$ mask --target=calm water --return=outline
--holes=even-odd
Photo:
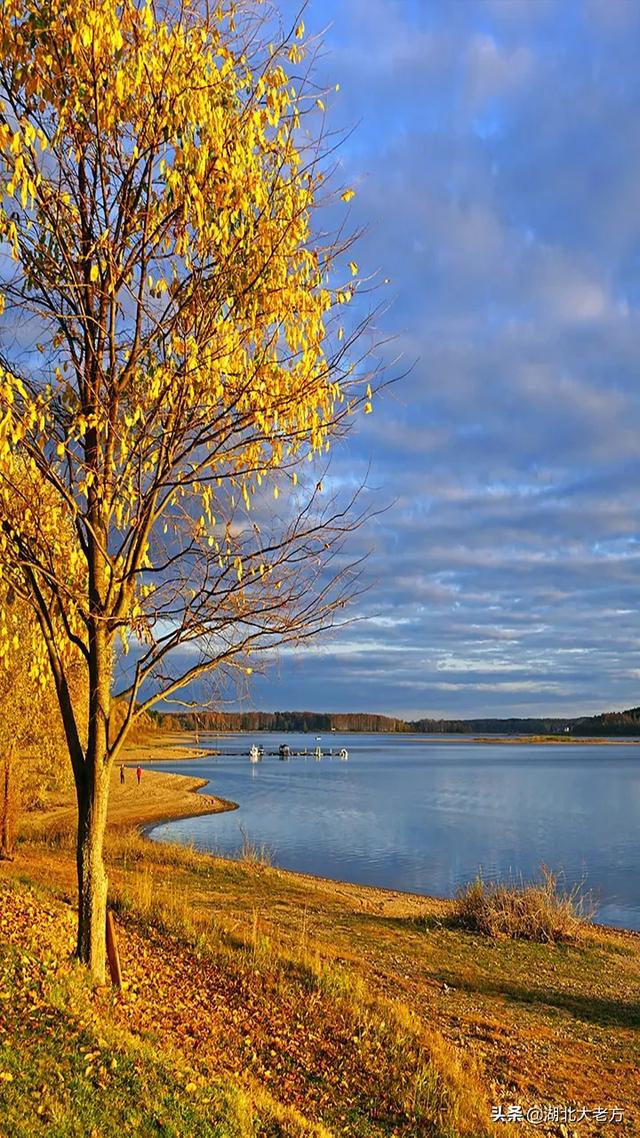
[[[268,847],[272,863],[285,868],[354,882],[448,897],[480,871],[489,879],[534,875],[542,863],[562,872],[566,885],[582,882],[594,893],[600,922],[640,929],[640,745],[556,745],[478,744],[433,738],[330,734],[317,741],[313,735],[270,735],[266,733],[203,738],[200,744],[220,748],[222,756],[157,767],[210,779],[209,791],[239,803],[238,811],[164,824],[153,829],[153,838],[192,843],[199,848],[226,854],[238,853],[245,834],[254,843]],[[247,756],[251,743],[263,743],[266,752],[276,751],[281,741],[295,750],[347,746],[350,760],[293,758],[287,763],[266,756],[261,763],[251,765]]]

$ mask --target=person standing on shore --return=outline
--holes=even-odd
[[[120,764],[120,783],[123,784],[125,783],[125,769],[124,764]]]
[[[142,772],[142,768],[138,765],[137,769],[136,770],[137,782],[139,786],[140,784]]]

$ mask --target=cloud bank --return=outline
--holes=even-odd
[[[426,4],[419,0],[312,0],[304,15],[309,32],[324,32],[325,47],[318,74],[332,128],[355,129],[339,152],[340,179],[358,189],[351,208],[354,225],[367,227],[356,256],[364,274],[378,270],[393,303],[382,324],[412,372],[386,394],[334,462],[333,477],[358,480],[371,462],[370,481],[390,508],[356,541],[375,546],[367,570],[370,590],[353,613],[358,623],[304,654],[287,651],[267,677],[255,677],[253,707],[377,711],[406,716],[573,715],[640,704],[639,536],[640,204],[640,7],[624,2],[559,3],[554,0],[492,0]]]

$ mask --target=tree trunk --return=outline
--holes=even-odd
[[[77,956],[88,967],[96,984],[105,984],[106,945],[107,878],[103,858],[103,844],[107,818],[110,772],[108,747],[112,661],[112,643],[97,620],[89,628],[89,712],[87,745],[82,765],[76,776],[76,789],[78,805],[77,862],[78,890],[78,921]],[[94,580],[100,580],[100,574],[94,570]]]
[[[109,768],[103,759],[86,770],[86,777],[80,785],[76,787],[78,803],[78,825],[76,855],[78,884],[78,918],[77,957],[89,967],[94,981],[98,984],[105,984],[107,880],[103,858],[103,844],[107,815],[109,784]]]
[[[15,843],[18,809],[18,798],[14,765],[14,746],[12,745],[9,750],[9,754],[5,756],[0,774],[0,859],[12,860]]]

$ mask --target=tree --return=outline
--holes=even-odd
[[[10,651],[5,638],[5,655],[0,663],[0,733],[2,752],[0,763],[0,859],[11,859],[14,851],[19,805],[17,754],[33,741],[38,731],[39,712],[42,706],[40,696],[45,684],[42,668],[33,665],[41,641],[39,631],[31,613],[14,600],[13,611],[8,618],[13,633]],[[5,596],[2,608],[6,612],[9,607]]]
[[[2,618],[0,651],[0,858],[12,858],[15,844],[20,805],[26,799],[28,803],[41,802],[48,786],[58,780],[65,739],[61,714],[39,622],[18,573],[0,575],[0,613]],[[19,515],[23,538],[28,532],[34,549],[38,541],[34,527],[36,519],[46,520],[49,528],[55,535],[54,547],[59,561],[67,566],[67,579],[73,563],[83,572],[80,560],[74,556],[77,546],[74,529],[65,514],[55,515],[57,497],[49,486],[33,479],[22,455],[14,458],[13,471],[20,484],[20,491],[2,519],[16,527]],[[77,652],[70,643],[64,650],[67,683],[80,736],[85,741],[87,722],[86,678]],[[57,628],[58,638],[62,640],[63,629]],[[76,578],[76,586],[83,580]]]
[[[61,756],[64,749],[64,736],[57,698],[46,660],[44,643],[33,610],[12,591],[0,590],[0,606],[11,638],[6,636],[0,645],[4,651],[0,665],[0,859],[12,859],[16,838],[21,803],[26,799],[28,803],[41,802],[48,787],[59,778]],[[68,667],[68,678],[75,711],[83,737],[86,733],[86,702],[83,691],[83,674],[77,663]]]
[[[359,283],[357,265],[347,260],[350,239],[314,230],[330,143],[324,136],[324,104],[310,84],[288,78],[304,57],[302,25],[275,44],[264,45],[250,15],[237,25],[233,10],[184,0],[161,8],[147,0],[4,0],[0,17],[0,163],[3,316],[0,326],[0,565],[5,580],[31,605],[39,624],[62,716],[77,794],[78,954],[99,981],[104,976],[106,879],[102,856],[110,770],[132,725],[152,706],[211,675],[250,673],[249,660],[283,642],[303,640],[328,627],[355,587],[359,563],[347,564],[344,538],[365,516],[358,503],[324,499],[313,461],[347,430],[355,409],[372,410],[366,352],[354,350],[369,320],[366,314],[346,336],[340,318]],[[83,740],[69,675],[79,654],[87,677],[88,727]],[[117,731],[110,729],[116,669],[118,703],[128,710]],[[48,488],[42,504],[29,505],[38,486]],[[76,540],[60,542],[61,518]]]

